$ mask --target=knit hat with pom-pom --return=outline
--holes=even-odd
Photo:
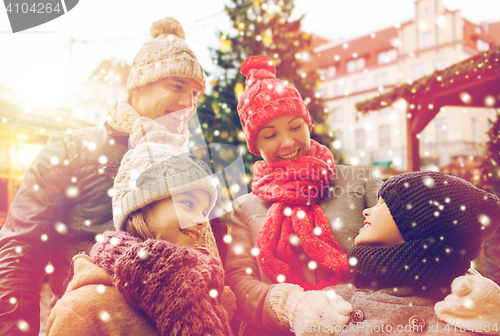
[[[267,57],[262,55],[247,58],[242,64],[241,69],[241,73],[247,76],[246,83],[246,88],[239,100],[237,109],[244,131],[249,151],[255,155],[261,155],[255,146],[256,136],[261,128],[269,122],[276,118],[287,115],[296,115],[302,117],[308,125],[310,133],[312,129],[311,117],[297,89],[291,85],[276,78],[276,71],[273,61]]]
[[[136,55],[130,73],[127,84],[127,89],[128,95],[134,89],[160,80],[169,77],[180,77],[193,79],[200,84],[202,88],[202,93],[205,89],[205,74],[194,53],[185,42],[185,34],[184,30],[178,21],[170,16],[153,23],[150,29],[150,33],[153,39],[145,43]]]

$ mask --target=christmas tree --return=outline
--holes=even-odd
[[[315,89],[320,82],[316,69],[307,70],[305,66],[310,56],[312,36],[300,30],[302,18],[291,21],[290,17],[294,6],[292,0],[267,1],[263,0],[231,0],[231,4],[225,7],[231,21],[232,29],[219,33],[221,45],[219,50],[214,50],[214,63],[218,65],[220,76],[211,81],[212,93],[204,96],[198,106],[198,113],[203,133],[207,143],[216,143],[232,145],[239,149],[244,161],[247,174],[245,181],[248,185],[252,180],[251,165],[259,158],[248,152],[244,136],[237,112],[238,99],[244,90],[245,76],[240,73],[240,65],[248,56],[265,55],[274,60],[278,78],[288,82],[296,87],[307,105],[313,120],[313,129],[311,137],[330,148],[335,136],[324,122],[328,116]],[[220,153],[221,158],[214,168],[219,171],[232,160],[233,155]]]
[[[480,181],[478,185],[481,188],[497,195],[500,195],[500,115],[497,109],[497,117],[496,121],[489,120],[492,125],[488,133],[490,139],[486,145],[486,154],[481,166],[481,174]],[[482,274],[500,284],[500,230],[497,230],[484,244],[476,264],[477,270]]]

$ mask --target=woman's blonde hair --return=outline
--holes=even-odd
[[[125,223],[125,231],[130,234],[143,240],[152,239],[160,239],[159,234],[153,231],[146,223],[143,216],[142,209],[140,209],[130,214]]]

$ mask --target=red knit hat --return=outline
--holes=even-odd
[[[262,55],[247,58],[242,64],[241,69],[241,73],[247,76],[246,83],[246,88],[239,100],[237,109],[242,124],[246,139],[248,150],[255,155],[261,155],[255,146],[255,141],[258,133],[263,126],[274,119],[286,115],[296,115],[302,117],[308,125],[310,133],[312,130],[312,125],[310,116],[308,110],[296,88],[289,84],[287,84],[276,78],[276,70],[272,60],[267,57]]]

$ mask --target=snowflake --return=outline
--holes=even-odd
[[[255,247],[251,249],[251,255],[255,257],[257,257],[258,256],[260,251],[259,250],[257,247]]]
[[[358,259],[355,257],[351,257],[348,262],[350,266],[356,266],[358,262]]]
[[[249,275],[253,273],[252,269],[250,268],[246,268],[245,272],[246,272],[247,275]]]
[[[287,216],[287,217],[292,215],[292,209],[289,207],[288,207],[284,209],[284,215]]]
[[[28,323],[24,320],[21,319],[17,321],[17,327],[23,332],[28,332],[30,329],[30,327]]]
[[[316,226],[313,230],[313,232],[316,236],[320,236],[322,232],[322,231],[321,227]]]
[[[313,260],[308,263],[308,268],[312,270],[315,270],[317,267],[318,266],[316,261]]]
[[[99,317],[102,321],[107,323],[108,322],[112,319],[111,318],[110,314],[106,311],[102,310],[103,311],[100,311],[98,315],[99,315]]]
[[[430,188],[434,187],[435,183],[434,179],[432,177],[428,176],[427,176],[423,178],[423,181],[424,185]]]
[[[112,237],[110,240],[110,244],[114,246],[118,245],[119,243],[119,239],[116,237]]]
[[[74,198],[79,195],[79,190],[76,186],[72,186],[66,189],[66,196],[70,198]]]
[[[48,235],[46,234],[42,234],[41,237],[42,242],[43,241],[47,241],[48,239]]]
[[[226,244],[230,244],[232,241],[232,236],[228,234],[226,234],[225,236],[224,234],[223,240]]]
[[[218,295],[218,291],[215,289],[211,289],[209,292],[209,296],[212,298],[216,298]]]
[[[482,214],[480,215],[479,216],[479,221],[483,226],[487,226],[491,224],[491,220],[487,215],[483,214]]]
[[[238,245],[234,246],[233,250],[236,255],[239,255],[243,253],[243,247],[241,245]]]
[[[49,263],[50,264],[46,265],[45,270],[46,274],[52,274],[54,271],[54,267],[53,265]]]
[[[56,222],[54,226],[56,231],[61,234],[66,234],[68,230],[66,225],[64,223],[60,222]]]
[[[332,299],[336,297],[337,295],[334,290],[331,289],[327,291],[327,294],[326,294],[329,299]]]
[[[298,246],[300,245],[300,241],[299,237],[295,234],[290,234],[289,238],[289,242],[294,246]]]
[[[22,247],[20,246],[16,246],[15,248],[15,252],[19,254],[22,253]]]
[[[148,251],[142,248],[139,248],[136,253],[139,258],[139,259],[143,260],[147,260],[151,255],[152,254]]]
[[[297,216],[299,219],[303,219],[305,216],[306,215],[304,211],[303,210],[299,210],[298,212],[297,210]]]
[[[277,276],[277,282],[281,283],[285,282],[286,278],[283,274],[281,274]]]
[[[103,294],[104,293],[106,289],[104,285],[100,284],[96,287],[96,291],[100,294]]]

